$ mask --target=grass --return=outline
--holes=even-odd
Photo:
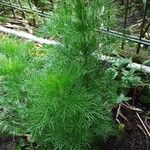
[[[0,24],[6,23],[8,21],[8,17],[4,16],[0,16]]]
[[[1,133],[6,134],[17,134],[26,133],[25,129],[26,131],[25,125],[27,125],[27,123],[24,117],[25,117],[24,110],[27,106],[29,101],[28,95],[27,84],[28,80],[33,72],[39,68],[42,68],[42,65],[44,65],[45,60],[43,60],[45,56],[41,55],[42,52],[43,54],[46,50],[46,48],[45,48],[38,50],[39,49],[36,45],[32,43],[24,42],[14,37],[12,38],[4,36],[3,36],[0,41],[0,96],[1,94],[0,100],[1,115],[0,116],[1,120],[0,125],[0,129]],[[39,52],[40,50],[40,55],[39,56]]]

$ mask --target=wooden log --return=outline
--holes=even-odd
[[[134,69],[140,71],[150,74],[150,67],[149,66],[141,65],[143,64],[133,63],[129,63],[126,67],[130,69]],[[103,55],[99,55],[101,56],[98,56],[98,59],[103,61],[107,61],[113,63],[119,59],[119,58],[107,56]]]
[[[41,44],[56,45],[60,44],[59,43],[53,40],[44,39],[33,35],[29,33],[22,31],[18,31],[4,27],[0,25],[0,32],[2,32],[15,35],[16,36],[30,40]]]

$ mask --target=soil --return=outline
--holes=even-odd
[[[145,91],[145,88],[141,87],[135,87],[137,88],[130,89],[130,91],[127,96],[131,96],[132,94],[132,98],[130,102],[128,103],[125,102],[125,103],[120,104],[120,110],[118,105],[113,111],[115,121],[116,119],[116,115],[118,110],[119,111],[119,115],[117,118],[120,123],[120,124],[124,126],[124,132],[121,141],[119,141],[115,138],[112,137],[107,140],[106,143],[101,144],[99,150],[150,150],[150,136],[148,133],[150,133],[150,105],[145,105],[142,100],[142,95],[145,95],[145,92],[148,96],[148,91]],[[145,125],[148,130],[148,132],[145,129],[143,125],[143,124]],[[141,121],[141,119],[143,123],[142,125]],[[139,118],[140,116],[140,120]]]
[[[0,150],[16,150],[18,146],[18,148],[21,148],[18,150],[28,150],[24,148],[27,146],[23,147],[21,145],[21,143],[19,147],[19,144],[22,140],[24,144],[25,142],[25,145],[28,145],[28,137],[26,136],[1,136],[0,139]]]
[[[122,121],[125,125],[125,133],[122,140],[118,145],[118,147],[117,145],[118,150],[148,150],[150,149],[150,145],[149,144],[150,140],[141,123],[134,112],[125,109],[124,111],[126,112],[126,116],[128,119],[128,121]],[[143,116],[142,117],[144,120],[144,115],[147,115],[144,113],[139,115]]]
[[[12,137],[0,137],[0,149],[3,150],[15,150],[16,144],[16,139]]]

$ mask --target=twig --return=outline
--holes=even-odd
[[[139,114],[136,112],[136,114],[138,118],[143,126],[146,132],[150,139],[150,134],[147,128],[141,118]]]
[[[128,121],[127,117],[125,117],[120,111],[120,115],[124,120]]]
[[[149,118],[150,113],[149,111],[147,115],[149,115],[145,117],[145,125],[146,125],[149,130],[150,128],[150,127],[147,122],[149,119],[150,121],[150,116]]]
[[[133,111],[143,112],[143,110],[140,109],[132,106],[130,105],[126,102],[126,104],[122,103],[123,106],[125,106],[127,108],[133,110]],[[127,104],[127,105],[126,105]]]
[[[116,119],[116,120],[120,125],[120,122],[118,118],[120,113],[121,104],[119,104],[119,106],[117,110]]]
[[[3,11],[1,11],[0,14],[1,15],[5,12]]]
[[[149,144],[149,139],[143,128],[138,124],[137,125],[137,126],[144,134],[146,138],[147,147],[146,150],[149,150],[150,145]]]
[[[116,119],[116,121],[120,124],[119,118],[118,120],[119,114],[124,120],[128,121],[127,117],[124,116],[121,112],[121,105],[123,104],[119,104],[119,106],[117,110]]]

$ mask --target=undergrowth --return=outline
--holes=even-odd
[[[112,51],[111,43],[114,43],[113,39],[96,32],[96,29],[104,25],[113,25],[114,23],[111,18],[114,14],[112,7],[111,1],[99,0],[86,2],[83,0],[71,0],[67,1],[61,1],[61,2],[50,21],[47,31],[51,32],[51,35],[56,36],[62,44],[55,48],[49,60],[51,65],[41,74],[35,75],[31,80],[29,88],[32,99],[30,105],[31,106],[28,110],[30,125],[29,132],[31,132],[34,139],[43,147],[47,149],[60,149],[71,150],[90,149],[90,144],[96,139],[105,140],[110,135],[114,134],[116,129],[115,124],[112,119],[112,115],[111,111],[112,107],[117,101],[117,90],[112,76],[112,72],[107,70],[110,66],[106,63],[98,62],[94,55],[95,53],[102,54],[110,54]]]
[[[23,130],[24,123],[25,123],[22,119],[24,118],[21,114],[24,109],[26,106],[26,100],[27,94],[26,92],[24,83],[26,79],[28,72],[28,67],[27,69],[28,63],[28,54],[27,50],[30,49],[31,45],[29,44],[22,44],[20,47],[20,41],[13,39],[9,38],[8,38],[1,39],[0,44],[0,96],[1,94],[0,100],[1,114],[0,131],[4,134],[10,134],[22,132],[19,130]]]
[[[45,50],[40,50],[32,43],[26,43],[21,41],[14,37],[13,38],[5,37],[0,39],[0,45],[0,121],[0,130],[1,134],[8,135],[8,134],[13,135],[21,134],[26,133],[27,123],[26,117],[25,110],[28,106],[29,102],[28,86],[28,81],[34,72],[43,68],[46,61],[45,57]],[[47,54],[48,56],[48,52],[47,50]]]
[[[81,0],[68,0],[67,2],[62,0],[51,19],[50,28],[52,35],[57,36],[61,44],[56,47],[53,47],[49,52],[48,50],[36,53],[32,49],[32,45],[28,44],[23,44],[19,46],[20,41],[17,41],[9,39],[5,40],[0,43],[0,54],[1,58],[0,65],[0,72],[2,88],[1,93],[2,121],[0,125],[2,132],[11,133],[30,133],[34,141],[40,145],[38,149],[79,150],[90,149],[91,143],[98,139],[101,141],[106,140],[108,136],[115,134],[117,129],[112,117],[111,111],[113,106],[117,101],[117,88],[113,76],[113,71],[110,70],[111,65],[97,60],[95,53],[96,54],[111,54],[113,50],[114,39],[103,35],[96,32],[96,29],[105,25],[112,25],[115,23],[113,19],[115,10],[113,9],[112,1],[104,0],[87,1]],[[32,55],[40,55],[40,58]],[[11,127],[6,128],[6,125]]]

